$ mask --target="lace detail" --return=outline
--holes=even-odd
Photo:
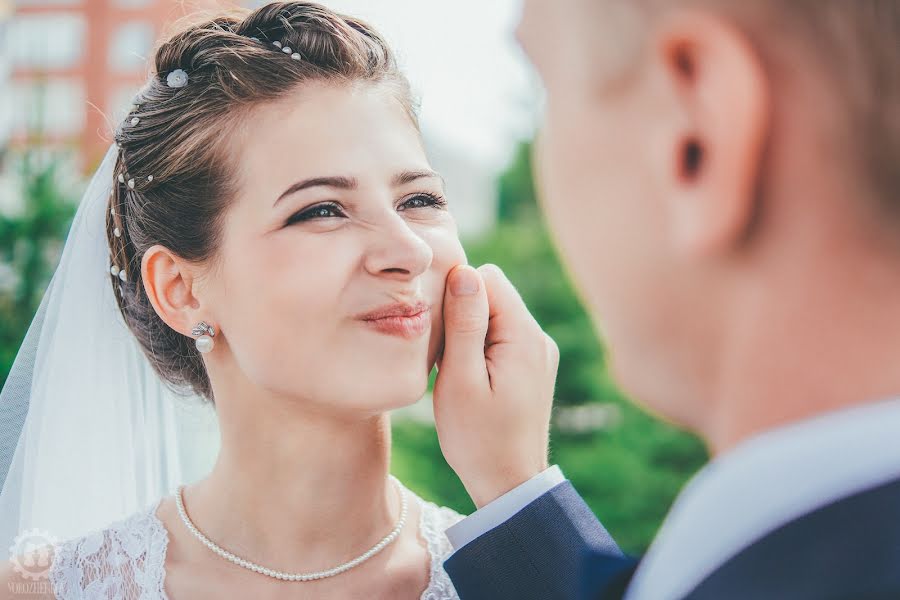
[[[444,531],[465,517],[448,507],[439,507],[435,503],[424,500],[413,494],[418,499],[422,511],[420,519],[420,533],[425,540],[431,559],[431,565],[429,585],[420,597],[420,600],[458,600],[459,597],[448,575],[443,567],[443,562],[452,551],[452,546]]]
[[[168,600],[164,588],[164,566],[168,541],[168,533],[156,514],[161,498],[150,506],[103,529],[61,543],[55,551],[49,577],[55,598],[63,600]],[[419,532],[426,543],[430,558],[430,573],[429,584],[418,600],[458,600],[458,596],[443,566],[443,562],[453,550],[444,532],[449,527],[465,517],[451,509],[425,500],[406,488],[406,492],[420,504]]]
[[[168,537],[167,532],[155,514],[161,498],[146,509],[113,523],[108,527],[62,543],[56,549],[49,574],[50,583],[55,597],[62,599],[97,600],[168,600],[163,589],[164,566]]]

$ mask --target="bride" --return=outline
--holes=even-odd
[[[447,272],[466,261],[439,177],[425,159],[409,87],[382,38],[366,24],[309,2],[283,2],[187,26],[157,48],[152,79],[141,91],[83,198],[56,273],[3,392],[5,402],[20,399],[29,409],[0,499],[4,535],[22,534],[24,527],[58,537],[37,576],[33,548],[24,543],[2,575],[8,590],[43,576],[45,598],[165,598],[226,597],[391,598],[456,599],[441,563],[451,549],[442,532],[462,516],[422,499],[390,475],[390,410],[420,399],[442,342],[441,306]],[[222,445],[211,473],[183,487],[172,436],[174,391],[198,397],[215,407]]]

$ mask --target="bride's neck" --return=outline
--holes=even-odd
[[[186,489],[185,504],[190,517],[207,536],[238,554],[242,551],[275,568],[317,570],[334,566],[335,557],[346,556],[348,545],[364,550],[378,542],[395,524],[399,510],[398,494],[387,478],[390,461],[390,422],[387,413],[357,420],[284,407],[278,411],[258,406],[218,406],[222,444],[218,459],[209,477]]]

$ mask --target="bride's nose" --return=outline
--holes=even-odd
[[[433,258],[433,248],[401,218],[397,216],[387,225],[370,232],[370,239],[364,260],[366,270],[374,275],[402,278],[412,278],[425,272],[431,265]]]

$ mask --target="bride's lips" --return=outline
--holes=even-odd
[[[397,303],[383,306],[357,317],[369,327],[378,332],[390,335],[394,335],[410,339],[418,337],[425,333],[430,328],[431,316],[430,306],[422,301],[410,304],[406,303]]]

